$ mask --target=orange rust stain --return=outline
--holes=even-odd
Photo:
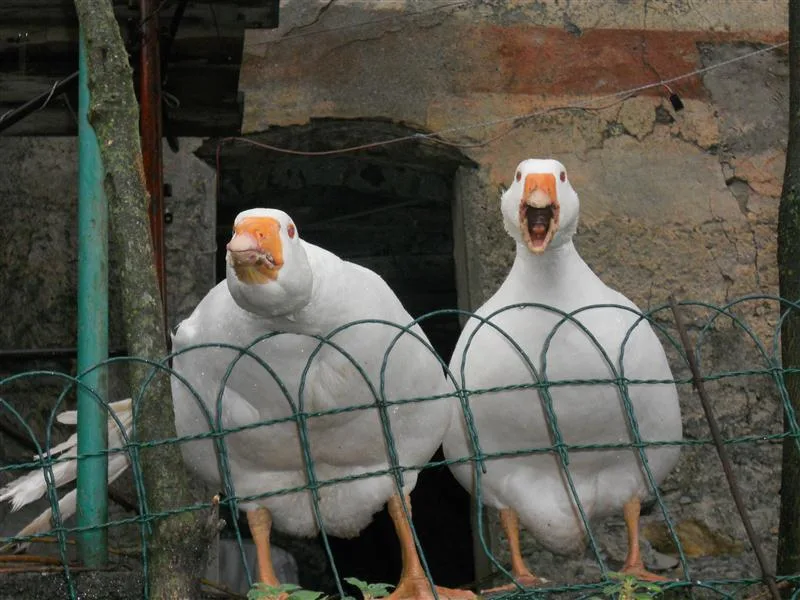
[[[556,199],[556,185],[555,176],[550,173],[531,173],[526,176],[524,187],[524,194],[523,198],[527,199],[536,190],[542,190],[550,197],[551,201]]]
[[[750,34],[741,32],[659,31],[616,29],[587,30],[577,37],[561,29],[526,26],[504,27],[489,25],[475,27],[473,34],[465,37],[465,54],[479,54],[483,65],[496,67],[476,69],[466,86],[471,91],[499,92],[536,95],[600,95],[613,93],[690,72],[701,67],[699,44],[753,40],[775,42],[785,40],[785,34],[760,32]],[[687,97],[703,98],[706,94],[699,76],[681,80],[670,85],[674,90]],[[663,95],[664,89],[653,88],[644,93]]]

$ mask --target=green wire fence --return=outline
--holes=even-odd
[[[636,452],[679,563],[678,576],[660,586],[664,592],[734,599],[757,593],[763,583],[774,593],[776,584],[791,590],[791,598],[800,597],[800,573],[771,578],[773,558],[767,558],[753,532],[735,480],[730,486],[760,568],[737,577],[695,577],[696,567],[679,537],[672,508],[654,479],[645,449],[655,446],[715,447],[721,460],[707,468],[732,470],[726,449],[750,445],[779,444],[790,438],[800,451],[800,428],[783,379],[799,370],[781,368],[779,333],[787,312],[800,309],[800,304],[769,295],[743,297],[720,306],[702,302],[670,302],[643,313],[618,305],[589,306],[569,314],[541,304],[521,304],[507,307],[484,319],[466,311],[444,310],[424,315],[406,327],[382,321],[362,321],[346,324],[325,336],[312,336],[318,344],[308,358],[296,398],[270,364],[253,350],[260,341],[286,334],[274,331],[243,347],[212,343],[181,350],[187,354],[202,348],[226,349],[236,353],[216,393],[216,411],[208,411],[198,390],[191,390],[209,429],[205,434],[144,442],[139,440],[136,415],[153,377],[172,375],[190,389],[189,381],[170,368],[172,354],[159,363],[132,357],[114,357],[88,370],[105,369],[137,362],[151,366],[150,377],[133,395],[134,419],[129,436],[115,414],[109,410],[124,441],[121,447],[108,449],[104,454],[125,453],[130,464],[138,514],[111,520],[101,527],[138,527],[138,559],[146,582],[149,558],[148,537],[153,522],[179,512],[211,509],[211,500],[160,513],[149,510],[141,465],[141,451],[154,446],[211,438],[216,450],[222,485],[223,500],[235,516],[241,503],[272,496],[309,491],[317,524],[322,523],[318,489],[351,480],[390,475],[398,492],[402,491],[404,472],[438,467],[451,462],[468,462],[473,466],[476,492],[473,497],[478,538],[494,572],[508,581],[514,581],[500,559],[493,553],[484,518],[486,512],[480,480],[490,462],[501,457],[548,453],[558,458],[567,487],[585,529],[587,543],[600,572],[595,581],[555,581],[541,587],[514,590],[497,596],[521,598],[557,595],[580,598],[599,594],[611,579],[593,524],[589,522],[570,472],[569,453],[626,448]],[[706,409],[709,405],[705,386],[747,381],[750,377],[769,383],[770,400],[783,412],[786,430],[778,419],[766,430],[742,432],[734,437],[721,437],[713,413],[706,414],[712,437],[689,436],[682,440],[643,440],[628,391],[636,385],[674,382],[680,390],[682,410],[697,413],[691,391],[694,385]],[[0,397],[12,395],[16,386],[57,390],[45,426],[34,428],[11,402],[0,398],[0,414],[28,439],[39,457],[34,460],[0,466],[0,473],[18,476],[33,469],[42,471],[48,485],[47,496],[53,513],[51,531],[26,537],[0,537],[0,545],[33,542],[55,537],[67,598],[76,599],[75,568],[69,552],[70,537],[96,528],[67,526],[60,515],[53,468],[68,459],[52,455],[56,434],[56,414],[72,406],[75,389],[82,388],[104,406],[117,398],[100,398],[84,385],[79,377],[57,371],[41,370],[15,374],[0,380]],[[531,383],[487,389],[467,389],[463,384],[463,366],[451,373],[446,362],[410,328],[418,322],[424,330],[429,320],[460,318],[477,318],[483,327],[493,328],[510,343],[531,374]],[[230,473],[226,437],[232,433],[293,421],[298,428],[307,485],[250,496],[238,496]],[[309,444],[309,421],[318,417],[363,410],[378,412],[386,444],[388,469],[334,479],[319,479]],[[469,457],[420,465],[400,465],[388,413],[392,405],[439,400],[455,396],[465,419],[472,449]],[[550,429],[551,443],[547,446],[520,448],[512,452],[484,452],[470,410],[470,396],[508,390],[529,390],[540,398]],[[565,386],[616,386],[627,423],[631,441],[612,444],[570,444],[565,441],[558,426],[550,389]],[[222,426],[222,392],[237,363],[245,356],[257,362],[278,384],[292,415],[232,429]],[[392,349],[404,335],[415,336],[436,356],[456,392],[432,397],[386,398],[385,372]],[[307,411],[304,402],[306,375],[315,356],[325,347],[334,349],[350,363],[369,388],[374,402],[327,411]],[[548,351],[554,336],[568,324],[581,331],[602,357],[611,375],[603,379],[549,380],[547,374]],[[636,327],[645,322],[653,327],[665,347],[675,376],[674,380],[637,380],[627,378],[622,367],[627,343]],[[379,381],[371,381],[364,369],[334,340],[337,333],[364,323],[381,323],[398,331],[384,356]],[[545,341],[541,357],[526,356],[520,346],[491,321],[498,313],[526,308],[557,315],[558,322]],[[637,321],[626,334],[618,356],[609,355],[578,319],[586,312],[601,308],[613,308],[634,313]],[[718,334],[736,338],[736,345],[748,363],[732,368],[719,359]],[[322,540],[340,595],[345,594],[324,527],[320,527]],[[248,578],[252,581],[237,520],[232,523]],[[773,465],[775,481],[780,479],[779,463]],[[420,546],[423,568],[431,575]],[[690,336],[682,323],[691,320]],[[728,340],[722,350],[736,349]],[[148,598],[146,583],[141,595]]]

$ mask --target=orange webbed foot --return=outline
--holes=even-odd
[[[436,600],[426,577],[408,577],[401,580],[397,588],[390,594],[386,600]],[[435,586],[437,595],[440,600],[472,600],[476,598],[475,594],[469,590],[453,589],[439,586]]]
[[[514,576],[514,580],[522,587],[537,587],[542,586],[548,583],[548,580],[537,576],[530,572],[526,572]],[[512,583],[487,589],[481,590],[481,594],[489,594],[506,593],[516,591],[518,588],[516,584]]]
[[[620,571],[622,574],[635,577],[641,581],[652,582],[662,582],[669,581],[669,578],[655,574],[645,569],[643,564],[641,562],[637,564],[625,565]]]

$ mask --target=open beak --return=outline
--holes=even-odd
[[[280,236],[280,224],[274,219],[267,217],[252,217],[244,219],[234,227],[234,236],[227,245],[227,260],[234,270],[238,279],[244,283],[264,283],[277,278],[278,272],[283,264],[283,251]]]
[[[274,257],[269,251],[262,248],[256,238],[250,233],[244,231],[242,232],[236,232],[231,240],[226,246],[231,262],[234,266],[238,265],[243,266],[256,266],[265,265],[273,270],[276,266]]]
[[[544,252],[558,229],[560,207],[557,196],[555,175],[548,173],[533,173],[526,176],[519,211],[519,219],[521,232],[527,247],[532,253],[539,254]]]

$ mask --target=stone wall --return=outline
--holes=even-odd
[[[565,163],[583,204],[577,245],[597,274],[646,309],[664,304],[669,296],[720,304],[748,294],[777,294],[776,229],[788,119],[788,72],[785,47],[739,60],[734,60],[786,38],[786,2],[646,0],[579,2],[493,0],[436,9],[431,3],[407,1],[294,2],[283,3],[279,30],[248,32],[240,88],[245,94],[245,130],[252,134],[320,119],[387,119],[442,136],[478,166],[458,170],[454,204],[457,275],[461,307],[476,308],[495,290],[508,271],[513,248],[500,223],[498,197],[523,158],[553,156]],[[688,447],[675,473],[663,484],[663,496],[691,551],[693,578],[757,575],[756,563],[744,539],[713,447]],[[709,386],[725,436],[780,433],[781,411],[774,384],[766,377],[725,379]],[[776,444],[734,444],[731,451],[761,543],[775,556],[780,453]],[[764,366],[753,344],[741,331],[725,320],[716,322],[704,338],[704,368],[714,373]],[[593,561],[556,559],[526,540],[526,553],[539,574],[562,583],[597,576]],[[778,310],[774,303],[754,300],[737,310],[770,349]],[[619,567],[624,553],[622,519],[610,519],[595,531],[610,567]],[[687,440],[708,439],[708,430],[696,394],[684,384],[681,395]],[[648,562],[664,568],[674,563],[663,540],[660,511],[656,508],[643,518],[648,539],[661,553],[648,553]],[[685,104],[682,111],[673,110],[666,87],[656,85],[629,95],[622,92],[717,65],[721,66],[670,82]],[[692,313],[693,336],[710,315],[699,310]],[[495,523],[491,523],[493,550],[504,558]],[[687,376],[675,352],[670,349],[677,377]],[[658,319],[667,327],[672,317],[662,311]]]

